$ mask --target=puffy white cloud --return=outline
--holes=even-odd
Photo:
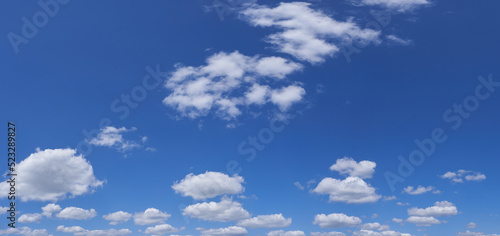
[[[318,225],[322,228],[333,228],[350,227],[354,227],[359,225],[363,222],[360,218],[352,216],[347,216],[346,214],[340,213],[334,213],[327,215],[323,214],[319,214],[315,216],[313,223]]]
[[[103,218],[108,221],[110,221],[110,225],[116,225],[120,223],[126,222],[131,219],[132,215],[130,213],[122,211],[119,211],[105,215],[103,215]]]
[[[45,229],[32,229],[28,227],[19,227],[15,228],[10,228],[2,230],[0,230],[0,235],[11,235],[13,234],[31,236],[48,236],[49,234],[47,230]]]
[[[360,3],[363,5],[376,5],[388,8],[389,9],[396,10],[401,12],[405,12],[416,8],[419,7],[430,4],[431,3],[427,0],[360,0],[359,4]]]
[[[52,215],[52,213],[56,213],[61,211],[62,209],[59,205],[52,203],[51,203],[41,208],[42,210],[42,215],[46,216],[47,217],[51,217]]]
[[[242,18],[254,26],[276,28],[280,32],[272,34],[267,37],[267,41],[277,47],[278,51],[289,54],[299,59],[313,63],[318,63],[323,61],[328,57],[332,56],[339,51],[339,45],[348,44],[355,40],[360,40],[366,42],[377,42],[380,32],[369,29],[362,29],[351,21],[343,22],[337,21],[320,11],[310,8],[310,3],[300,2],[292,2],[290,3],[280,3],[277,7],[273,8],[254,4],[242,12]]]
[[[236,226],[231,226],[226,228],[210,229],[204,229],[198,228],[202,236],[238,236],[245,235],[248,233],[246,229],[242,227]]]
[[[302,69],[302,65],[279,57],[262,57],[258,56],[248,57],[236,51],[231,53],[220,52],[209,57],[206,61],[206,65],[197,67],[177,65],[175,70],[167,80],[165,86],[171,93],[162,101],[165,105],[174,109],[184,117],[194,118],[205,116],[212,111],[221,119],[232,120],[242,114],[241,108],[254,104],[261,105],[271,102],[276,104],[283,108],[287,108],[293,103],[299,102],[305,93],[302,88],[284,79],[288,75]],[[276,98],[273,100],[274,93]]]
[[[452,203],[447,201],[443,201],[439,202],[438,200],[433,206],[425,208],[426,209],[416,208],[416,207],[408,209],[408,214],[414,216],[431,216],[435,217],[448,216],[452,216],[457,214],[458,212],[456,206]]]
[[[122,229],[118,230],[114,229],[100,230],[88,230],[78,226],[65,227],[64,225],[59,225],[56,230],[60,232],[68,233],[72,233],[77,236],[114,236],[127,235],[132,233],[132,231],[128,229]]]
[[[269,236],[305,236],[306,234],[302,231],[297,230],[295,231],[290,231],[279,230],[275,231],[271,231],[266,235]]]
[[[467,170],[462,169],[455,172],[449,171],[442,175],[441,178],[450,179],[454,182],[457,183],[463,183],[465,178],[466,181],[478,181],[485,180],[486,178],[487,177],[483,174],[479,172],[475,172]]]
[[[143,212],[139,212],[134,214],[133,218],[136,225],[150,225],[164,223],[171,215],[165,212],[161,212],[161,211],[155,208],[148,208]]]
[[[437,219],[431,216],[410,216],[406,221],[410,223],[416,224],[418,226],[429,226],[433,224],[439,224],[442,222]]]
[[[377,232],[370,230],[359,230],[361,231],[357,231],[353,232],[352,236],[411,236],[411,234],[406,233],[402,233],[394,231],[387,231]]]
[[[432,186],[424,187],[420,185],[416,188],[412,186],[407,186],[404,190],[403,192],[411,195],[417,195],[424,194],[424,193],[432,191],[435,195],[436,194],[440,193],[440,191],[436,189],[436,188]]]
[[[18,175],[23,177],[16,180],[17,195],[23,201],[35,200],[38,201],[55,201],[67,197],[68,195],[72,197],[91,192],[97,187],[102,186],[103,182],[96,179],[94,175],[92,165],[81,155],[76,155],[76,149],[54,149],[38,150],[22,161],[18,164],[16,170]],[[5,181],[0,184],[0,193],[5,197],[8,192],[9,184]]]
[[[231,177],[225,174],[218,172],[208,172],[203,174],[195,175],[192,173],[189,174],[183,179],[179,182],[175,182],[172,187],[176,193],[180,193],[184,196],[189,196],[197,200],[201,200],[215,197],[220,195],[227,194],[238,194],[243,192],[245,188],[241,185],[244,181],[243,177],[236,175]]]
[[[128,151],[132,149],[142,147],[139,143],[129,140],[125,140],[122,135],[127,132],[136,131],[135,127],[128,129],[124,127],[118,128],[111,126],[106,126],[100,130],[96,137],[89,141],[90,144],[97,146],[102,146],[111,147],[116,149],[121,152]]]
[[[209,221],[225,222],[246,219],[250,217],[250,214],[242,207],[241,203],[236,202],[232,201],[232,199],[224,197],[220,202],[209,202],[199,203],[192,205],[187,206],[183,211],[183,215],[188,215],[189,217]]]
[[[90,219],[96,216],[97,212],[93,209],[88,210],[76,207],[67,207],[55,215],[59,218],[68,219],[84,220],[89,219]]]
[[[348,177],[344,180],[340,180],[332,178],[327,177],[322,180],[315,189],[311,190],[314,192],[320,194],[329,194],[329,200],[333,201],[351,203],[364,203],[375,202],[379,200],[382,196],[376,194],[375,189],[364,181],[364,180],[358,177]]]
[[[345,234],[341,232],[311,232],[310,235],[313,236],[345,236]]]
[[[185,228],[176,228],[168,224],[162,224],[158,225],[150,227],[147,228],[144,233],[154,235],[162,235],[170,233],[175,233],[180,231],[184,229]]]
[[[35,222],[37,223],[42,221],[42,214],[36,213],[32,213],[34,214],[25,214],[21,215],[18,219],[19,222],[24,223],[31,223]]]
[[[9,209],[9,207],[0,207],[0,215],[3,214],[5,214]]]
[[[376,163],[371,161],[366,160],[358,162],[349,157],[345,157],[341,159],[337,159],[336,163],[331,166],[330,169],[332,171],[336,171],[342,174],[354,177],[358,177],[364,179],[368,178],[372,178],[375,171]]]
[[[390,227],[387,225],[381,225],[380,223],[376,222],[372,223],[366,223],[361,226],[361,229],[368,230],[386,231],[390,230]]]
[[[239,221],[237,225],[240,226],[247,228],[280,228],[287,227],[291,225],[292,219],[290,218],[286,218],[280,213],[281,214],[263,215],[259,215],[259,216]]]

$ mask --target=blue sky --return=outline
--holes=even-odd
[[[499,174],[497,170],[499,147],[497,143],[500,127],[498,62],[500,33],[496,2],[412,0],[275,1],[120,1],[92,2],[52,0],[5,3],[1,10],[3,39],[0,45],[2,86],[2,123],[16,123],[17,168],[16,229],[7,226],[7,177],[0,184],[1,235],[235,235],[500,235]]]

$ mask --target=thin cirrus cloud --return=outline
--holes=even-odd
[[[75,149],[65,148],[67,149],[53,149],[37,150],[17,165],[17,174],[23,177],[17,181],[18,191],[17,195],[23,201],[55,201],[69,197],[73,197],[93,192],[97,188],[103,185],[104,181],[100,181],[94,176],[93,167],[82,155],[77,155]],[[4,194],[8,193],[9,184],[5,181],[0,184],[0,192]]]
[[[243,177],[237,175],[231,176],[219,172],[215,172],[207,171],[206,173],[195,175],[192,173],[189,174],[183,179],[179,182],[175,182],[172,186],[176,193],[179,193],[183,196],[187,196],[191,197],[196,200],[203,200],[226,194],[238,194],[243,192],[245,188],[241,185],[244,181]]]
[[[206,61],[206,65],[197,67],[177,65],[175,69],[167,80],[165,86],[171,93],[163,101],[164,105],[172,108],[179,113],[181,117],[196,118],[205,116],[212,112],[215,116],[224,120],[234,120],[242,114],[242,110],[254,106],[259,106],[269,103],[276,105],[285,112],[295,103],[301,101],[306,91],[298,84],[284,78],[294,72],[302,70],[302,65],[280,57],[264,57],[256,56],[250,57],[235,51],[231,53],[219,52],[209,57]]]
[[[183,211],[183,215],[186,215],[190,217],[207,221],[224,222],[235,221],[250,218],[250,213],[243,208],[241,203],[232,201],[233,200],[224,196],[220,202],[205,202],[187,206]]]

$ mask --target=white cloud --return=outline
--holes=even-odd
[[[439,224],[442,222],[437,219],[431,216],[410,216],[406,221],[410,223],[416,224],[418,226],[429,226],[433,224]]]
[[[248,233],[246,229],[241,227],[235,226],[231,226],[226,228],[212,229],[204,229],[198,228],[202,236],[238,236],[245,235]]]
[[[97,212],[93,209],[88,210],[76,207],[67,207],[55,215],[59,218],[68,219],[84,220],[89,219],[90,219],[96,216]]]
[[[360,4],[365,5],[376,5],[388,8],[389,9],[400,11],[400,12],[404,12],[415,9],[415,8],[430,4],[431,3],[427,0],[360,0]]]
[[[419,208],[412,208],[408,209],[408,214],[414,216],[431,216],[435,217],[448,216],[452,216],[458,214],[457,208],[456,207],[453,203],[445,201],[441,201],[441,202],[437,201],[433,206],[423,209]]]
[[[303,96],[307,93],[305,91],[302,87],[295,85],[290,85],[290,86],[275,90],[271,91],[271,102],[275,104],[279,107],[281,111],[287,111],[292,105],[293,104],[298,102],[302,100]]]
[[[396,223],[402,223],[404,220],[403,219],[393,218],[392,221]]]
[[[48,236],[49,234],[47,230],[45,229],[32,229],[28,227],[19,227],[15,228],[7,228],[9,229],[0,230],[0,235],[6,235],[15,234],[29,236]]]
[[[344,180],[340,180],[328,177],[323,179],[313,191],[313,192],[321,194],[329,194],[329,200],[333,201],[351,203],[364,203],[375,202],[379,200],[382,196],[375,194],[375,189],[368,184],[362,179],[358,177],[348,177]]]
[[[110,225],[116,225],[120,223],[126,222],[131,219],[132,215],[130,213],[122,211],[119,211],[105,215],[103,215],[103,218],[108,221],[110,221]]]
[[[478,181],[485,180],[486,176],[483,174],[479,172],[475,172],[467,170],[462,169],[455,172],[450,171],[440,176],[442,178],[449,179],[456,183],[463,183],[465,178],[466,181]]]
[[[47,217],[51,217],[52,215],[52,213],[56,213],[61,211],[62,209],[59,205],[52,203],[51,203],[41,208],[42,210],[42,215],[46,216]]]
[[[127,235],[132,233],[133,232],[128,229],[122,229],[118,230],[114,229],[100,230],[88,230],[78,226],[65,227],[64,225],[59,225],[56,230],[60,232],[68,233],[72,233],[77,236],[114,236]]]
[[[305,93],[299,86],[284,79],[288,75],[302,69],[302,65],[279,57],[262,57],[258,56],[248,57],[236,51],[231,53],[220,52],[209,57],[206,61],[206,65],[197,67],[177,65],[175,70],[167,80],[165,86],[171,93],[162,101],[165,105],[175,109],[182,117],[196,118],[205,116],[212,111],[220,118],[226,120],[233,120],[242,114],[241,108],[254,104],[261,105],[271,102],[286,108],[292,104],[300,101]],[[272,100],[273,94],[280,94],[284,88],[289,93],[282,95],[282,100]]]
[[[197,218],[202,220],[211,221],[224,222],[240,220],[249,218],[250,214],[242,207],[241,203],[235,202],[228,198],[224,197],[220,202],[209,202],[199,203],[192,205],[187,206],[183,211],[183,215],[187,215],[192,218]]]
[[[21,215],[18,219],[19,222],[24,223],[32,223],[36,222],[37,223],[42,221],[42,214],[36,213],[32,214],[25,214]]]
[[[386,38],[390,41],[396,44],[405,45],[410,45],[412,42],[412,40],[407,39],[403,39],[398,37],[394,35],[387,35]]]
[[[280,213],[281,214],[263,215],[259,215],[259,216],[239,221],[237,225],[240,226],[247,228],[281,228],[290,226],[292,222],[292,218],[286,218]]]
[[[436,188],[432,186],[424,187],[420,185],[416,188],[412,186],[407,186],[404,190],[403,192],[411,195],[418,195],[423,194],[427,192],[431,192],[431,191],[435,194],[441,193],[440,192],[440,191],[436,189]]]
[[[318,225],[322,228],[333,228],[350,227],[354,227],[359,225],[363,222],[360,218],[352,216],[348,216],[342,213],[334,213],[327,215],[323,214],[319,214],[315,216],[313,223]]]
[[[182,228],[176,228],[168,224],[162,224],[158,225],[150,227],[147,228],[144,233],[154,235],[162,235],[170,233],[175,233],[180,231],[184,229]]]
[[[311,232],[311,236],[345,236],[345,234],[341,232]]]
[[[357,231],[353,232],[352,236],[411,236],[411,234],[406,233],[402,233],[394,231],[387,231],[377,232],[369,230],[359,230],[361,231]]]
[[[101,146],[110,147],[114,148],[119,151],[122,152],[128,151],[132,149],[142,147],[139,143],[129,140],[125,140],[122,135],[127,132],[136,131],[135,127],[128,129],[124,127],[118,128],[111,126],[106,126],[100,130],[96,137],[89,141],[90,144],[97,146]]]
[[[397,197],[393,195],[394,196],[385,196],[381,199],[384,201],[388,201],[395,200],[397,199]]]
[[[331,166],[330,169],[332,171],[336,171],[342,174],[354,177],[358,177],[362,179],[372,178],[375,171],[376,163],[371,161],[366,160],[358,162],[349,157],[345,157],[341,159],[337,159],[336,163]]]
[[[467,228],[472,229],[476,228],[477,226],[477,224],[473,222],[469,222],[471,223],[467,224]]]
[[[171,215],[165,212],[161,212],[161,211],[155,208],[148,208],[143,212],[139,212],[134,214],[133,218],[136,225],[150,225],[164,223]]]
[[[94,175],[92,165],[81,155],[76,155],[76,149],[48,149],[34,153],[18,164],[16,170],[18,175],[23,177],[16,180],[17,195],[23,201],[35,200],[38,201],[55,201],[65,198],[68,194],[72,197],[92,192],[97,187],[102,186],[103,182],[96,179]],[[0,194],[6,197],[9,187],[8,183],[4,181],[0,185]]]
[[[399,206],[405,206],[410,205],[410,204],[406,202],[407,203],[400,202],[395,203]]]
[[[500,236],[500,235],[496,234],[486,234],[482,232],[473,232],[468,230],[464,232],[461,232],[457,233],[457,236]]]
[[[271,231],[266,235],[269,236],[305,236],[306,234],[302,231],[297,230],[295,231],[290,231],[279,230],[275,231]]]
[[[5,214],[9,209],[9,207],[0,207],[0,215],[3,214]]]
[[[303,190],[306,188],[299,182],[294,182],[294,185],[298,188],[296,189]]]
[[[176,193],[180,193],[184,196],[189,196],[197,200],[202,200],[215,197],[220,195],[227,194],[238,194],[243,192],[245,188],[241,185],[244,181],[243,177],[236,175],[231,177],[225,174],[218,172],[208,172],[203,174],[195,175],[192,173],[189,174],[183,179],[179,182],[175,182],[172,187]]]
[[[276,46],[278,51],[289,54],[299,59],[313,63],[323,62],[328,57],[332,56],[339,51],[339,45],[348,44],[355,40],[361,40],[367,42],[377,42],[380,32],[369,29],[362,29],[350,20],[346,22],[337,21],[320,11],[310,8],[311,3],[299,2],[292,2],[290,3],[280,3],[277,7],[273,8],[254,4],[242,11],[242,18],[254,26],[263,27],[271,27],[279,30],[279,32],[272,34],[267,37],[267,41]]]
[[[390,227],[387,225],[381,225],[380,223],[376,222],[374,223],[366,223],[361,226],[361,229],[368,230],[386,231],[390,230]]]

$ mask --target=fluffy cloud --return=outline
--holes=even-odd
[[[418,226],[429,226],[433,224],[439,224],[442,222],[437,219],[431,216],[410,216],[406,221],[410,223],[416,224]]]
[[[381,225],[380,223],[376,222],[374,223],[366,223],[361,226],[361,229],[368,230],[386,231],[387,231],[391,228],[387,225]]]
[[[24,214],[19,217],[18,221],[22,223],[31,223],[35,222],[37,223],[42,221],[42,214],[36,213],[32,214]]]
[[[396,10],[401,12],[405,12],[416,8],[419,7],[430,4],[431,3],[427,0],[360,0],[359,4],[360,3],[363,5],[376,5],[384,7],[389,9]]]
[[[395,231],[387,231],[377,232],[369,230],[359,230],[361,231],[357,231],[353,232],[352,236],[411,236],[411,234],[397,232]]]
[[[412,208],[408,209],[408,214],[414,216],[430,216],[435,217],[448,216],[452,216],[457,214],[458,212],[456,207],[453,203],[445,201],[441,201],[441,202],[437,201],[433,206],[423,209],[419,208]]]
[[[366,160],[358,162],[349,157],[345,157],[341,159],[337,159],[336,163],[331,166],[330,169],[332,171],[336,171],[342,174],[354,177],[358,177],[364,179],[371,178],[375,171],[376,163],[371,161],[366,161]]]
[[[120,223],[126,222],[131,219],[132,215],[130,213],[122,211],[116,211],[118,212],[111,213],[107,215],[104,215],[103,218],[108,221],[110,221],[110,225],[116,225]]]
[[[403,219],[393,218],[392,221],[396,223],[402,223],[404,220]]]
[[[299,59],[313,63],[323,62],[328,57],[332,56],[339,51],[339,46],[345,44],[349,44],[356,40],[367,42],[377,42],[380,32],[369,29],[362,29],[351,21],[343,22],[335,20],[320,11],[315,10],[311,8],[309,3],[299,2],[292,2],[290,3],[280,3],[276,8],[270,8],[266,6],[257,5],[253,5],[242,11],[242,18],[254,26],[275,28],[280,32],[272,34],[267,37],[267,41],[276,46],[278,51],[289,54]]]
[[[310,235],[313,236],[345,236],[345,234],[341,232],[311,232]]]
[[[42,215],[46,216],[47,217],[51,217],[53,213],[56,213],[61,211],[62,209],[59,205],[52,203],[51,203],[41,208],[42,210]]]
[[[466,181],[478,181],[485,180],[486,178],[487,177],[483,174],[479,172],[475,172],[467,170],[459,170],[455,172],[450,171],[439,177],[449,179],[456,183],[463,183],[465,178]]]
[[[49,234],[47,230],[45,229],[32,229],[28,227],[19,227],[15,228],[11,228],[3,230],[0,230],[0,235],[11,235],[13,234],[31,236],[48,236]]]
[[[127,132],[135,131],[137,129],[134,127],[128,129],[124,127],[118,128],[111,126],[106,127],[102,128],[95,138],[89,141],[89,143],[96,146],[100,146],[111,147],[116,149],[121,152],[128,151],[135,148],[141,147],[141,145],[135,141],[125,140],[122,135]]]
[[[411,195],[417,195],[424,194],[424,193],[432,191],[435,194],[439,194],[440,192],[440,191],[436,189],[436,188],[432,186],[424,187],[420,185],[416,188],[412,186],[407,186],[404,190],[403,192]]]
[[[198,228],[202,236],[238,236],[245,235],[248,233],[246,229],[241,227],[235,226],[231,226],[226,228],[212,229],[204,229]]]
[[[220,195],[227,194],[238,194],[243,192],[245,188],[241,185],[244,181],[243,177],[236,175],[232,177],[222,173],[216,172],[207,172],[206,173],[197,175],[189,174],[183,179],[179,182],[175,182],[172,187],[176,193],[180,193],[184,196],[189,196],[197,200],[202,200],[215,197]]]
[[[158,225],[150,227],[147,228],[144,233],[154,235],[162,235],[170,233],[175,233],[180,231],[184,229],[182,228],[176,228],[168,224],[162,224]]]
[[[38,150],[17,165],[17,174],[23,178],[16,180],[17,194],[22,201],[36,200],[39,201],[55,201],[64,198],[68,195],[72,197],[91,192],[97,187],[102,186],[103,182],[96,179],[94,175],[92,165],[81,155],[76,155],[76,149],[47,149],[42,151]],[[4,181],[0,185],[0,193],[5,195],[8,191],[9,187],[8,183]]]
[[[171,93],[163,100],[164,104],[176,110],[184,117],[194,118],[205,116],[212,110],[220,119],[233,120],[242,114],[241,108],[256,104],[261,105],[271,102],[277,105],[285,112],[293,103],[301,101],[306,92],[298,84],[294,84],[284,79],[288,75],[303,68],[300,64],[278,57],[248,57],[236,51],[231,53],[220,52],[209,57],[206,61],[206,65],[197,67],[176,65],[176,70],[172,72],[165,85]]]
[[[280,213],[281,214],[265,215],[261,215],[252,218],[239,221],[237,225],[240,226],[248,228],[280,228],[287,227],[291,225],[292,219],[290,218],[286,218]]]
[[[486,234],[482,232],[473,232],[468,230],[464,232],[461,232],[457,233],[457,236],[500,236],[497,234]]]
[[[150,225],[164,223],[171,215],[165,212],[161,212],[161,211],[155,208],[148,208],[143,212],[139,212],[134,214],[133,218],[136,225]]]
[[[59,218],[68,219],[84,220],[89,219],[90,219],[96,216],[97,212],[93,209],[88,210],[80,208],[74,207],[67,207],[55,215]]]
[[[359,225],[363,222],[360,218],[352,216],[348,216],[342,213],[334,213],[327,215],[323,214],[319,214],[315,216],[313,223],[318,225],[322,228],[333,228],[350,227],[354,227]]]
[[[323,179],[316,188],[311,191],[320,194],[329,194],[329,200],[333,201],[351,203],[364,203],[375,202],[379,200],[382,196],[375,194],[375,189],[368,184],[362,179],[358,177],[348,177],[344,180],[340,180],[328,177]]]
[[[114,229],[100,230],[88,230],[83,228],[79,226],[66,227],[63,225],[59,225],[56,230],[60,232],[68,233],[72,233],[77,236],[114,236],[127,235],[132,233],[133,232],[128,229],[122,229],[118,230]]]
[[[187,206],[183,211],[183,215],[187,215],[192,218],[197,218],[202,220],[211,221],[224,222],[240,220],[249,218],[250,214],[242,207],[241,203],[235,202],[228,198],[224,197],[220,202],[209,202],[199,203],[192,205]]]
[[[278,230],[276,231],[272,231],[267,234],[267,236],[305,236],[306,234],[302,231],[296,230],[298,231],[290,231]]]

